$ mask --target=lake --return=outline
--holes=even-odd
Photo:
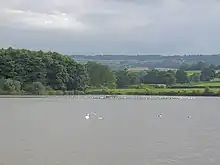
[[[179,165],[216,165],[220,163],[220,98],[209,98],[197,97],[194,99],[169,99],[165,100],[155,99],[140,100],[136,99],[103,99],[95,100],[90,98],[59,96],[61,97],[29,98],[0,98],[0,165],[168,165],[172,164]],[[97,115],[91,115],[87,121],[84,115],[95,111]],[[104,119],[98,120],[99,116]]]

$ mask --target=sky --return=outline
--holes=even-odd
[[[172,55],[177,54],[181,55],[186,54],[220,54],[220,0],[0,0],[0,47],[6,48],[10,46],[16,48],[22,48],[36,50],[54,51],[65,54],[151,54]]]

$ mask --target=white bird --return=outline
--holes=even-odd
[[[85,117],[86,121],[87,120],[90,118],[90,114],[87,114]]]
[[[158,117],[162,117],[162,114],[159,114]]]
[[[99,116],[98,118],[99,120],[103,120],[103,117]]]
[[[92,115],[97,115],[97,113],[95,112],[91,112]]]

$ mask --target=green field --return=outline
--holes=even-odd
[[[210,90],[207,92],[204,91],[206,90],[202,88],[198,89],[171,89],[165,88],[161,89],[157,88],[158,89],[154,88],[155,89],[88,89],[86,92],[86,94],[90,94],[94,95],[98,94],[115,95],[160,95],[179,96],[219,96],[220,94],[220,90],[219,88],[215,88]]]
[[[186,71],[188,75],[189,76],[193,75],[195,73],[201,73],[201,71],[199,70],[195,70],[193,71]]]
[[[150,69],[147,67],[136,67],[132,68],[128,68],[129,71],[135,72],[139,72],[144,71]],[[177,69],[167,68],[154,68],[161,71],[163,71],[174,70],[174,71]]]
[[[189,76],[194,74],[195,73],[200,73],[202,71],[198,70],[193,70],[191,71],[186,71],[188,75]],[[220,72],[220,70],[216,70],[217,73]]]
[[[210,82],[202,82],[194,83],[190,83],[187,85],[200,86],[213,86],[211,87],[216,86],[220,86],[220,82],[218,81],[214,81]]]
[[[142,71],[150,69],[146,67],[136,67],[134,68],[128,68],[129,71],[133,71],[135,72]],[[195,73],[199,73],[202,71],[198,70],[192,70],[190,71],[186,71],[188,75],[189,76],[194,74]],[[170,70],[174,70],[174,71],[177,69],[167,68],[154,68],[161,71],[164,70],[165,71]],[[220,70],[216,70],[216,72],[220,72]]]
[[[139,72],[148,70],[150,68],[144,67],[137,67],[133,68],[128,68],[128,71],[133,72]]]

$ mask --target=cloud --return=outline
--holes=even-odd
[[[57,13],[54,12],[50,14],[46,13],[38,13],[30,11],[26,11],[11,9],[6,9],[3,11],[7,16],[5,20],[6,20],[8,24],[4,24],[9,26],[15,24],[13,25],[18,25],[18,27],[33,28],[40,28],[59,29],[67,29],[80,30],[84,28],[82,23],[78,21],[73,17],[71,17],[65,13],[55,12]]]
[[[96,53],[101,51],[106,54],[115,53],[133,53],[138,52],[150,54],[160,54],[211,53],[216,53],[220,52],[220,48],[218,44],[220,36],[219,32],[220,26],[220,2],[217,0],[129,0],[41,0],[36,1],[32,0],[8,0],[1,2],[0,10],[0,35],[5,37],[0,39],[0,42],[6,46],[15,45],[19,47],[38,49],[52,49],[56,51],[67,53],[75,52],[80,53]]]

